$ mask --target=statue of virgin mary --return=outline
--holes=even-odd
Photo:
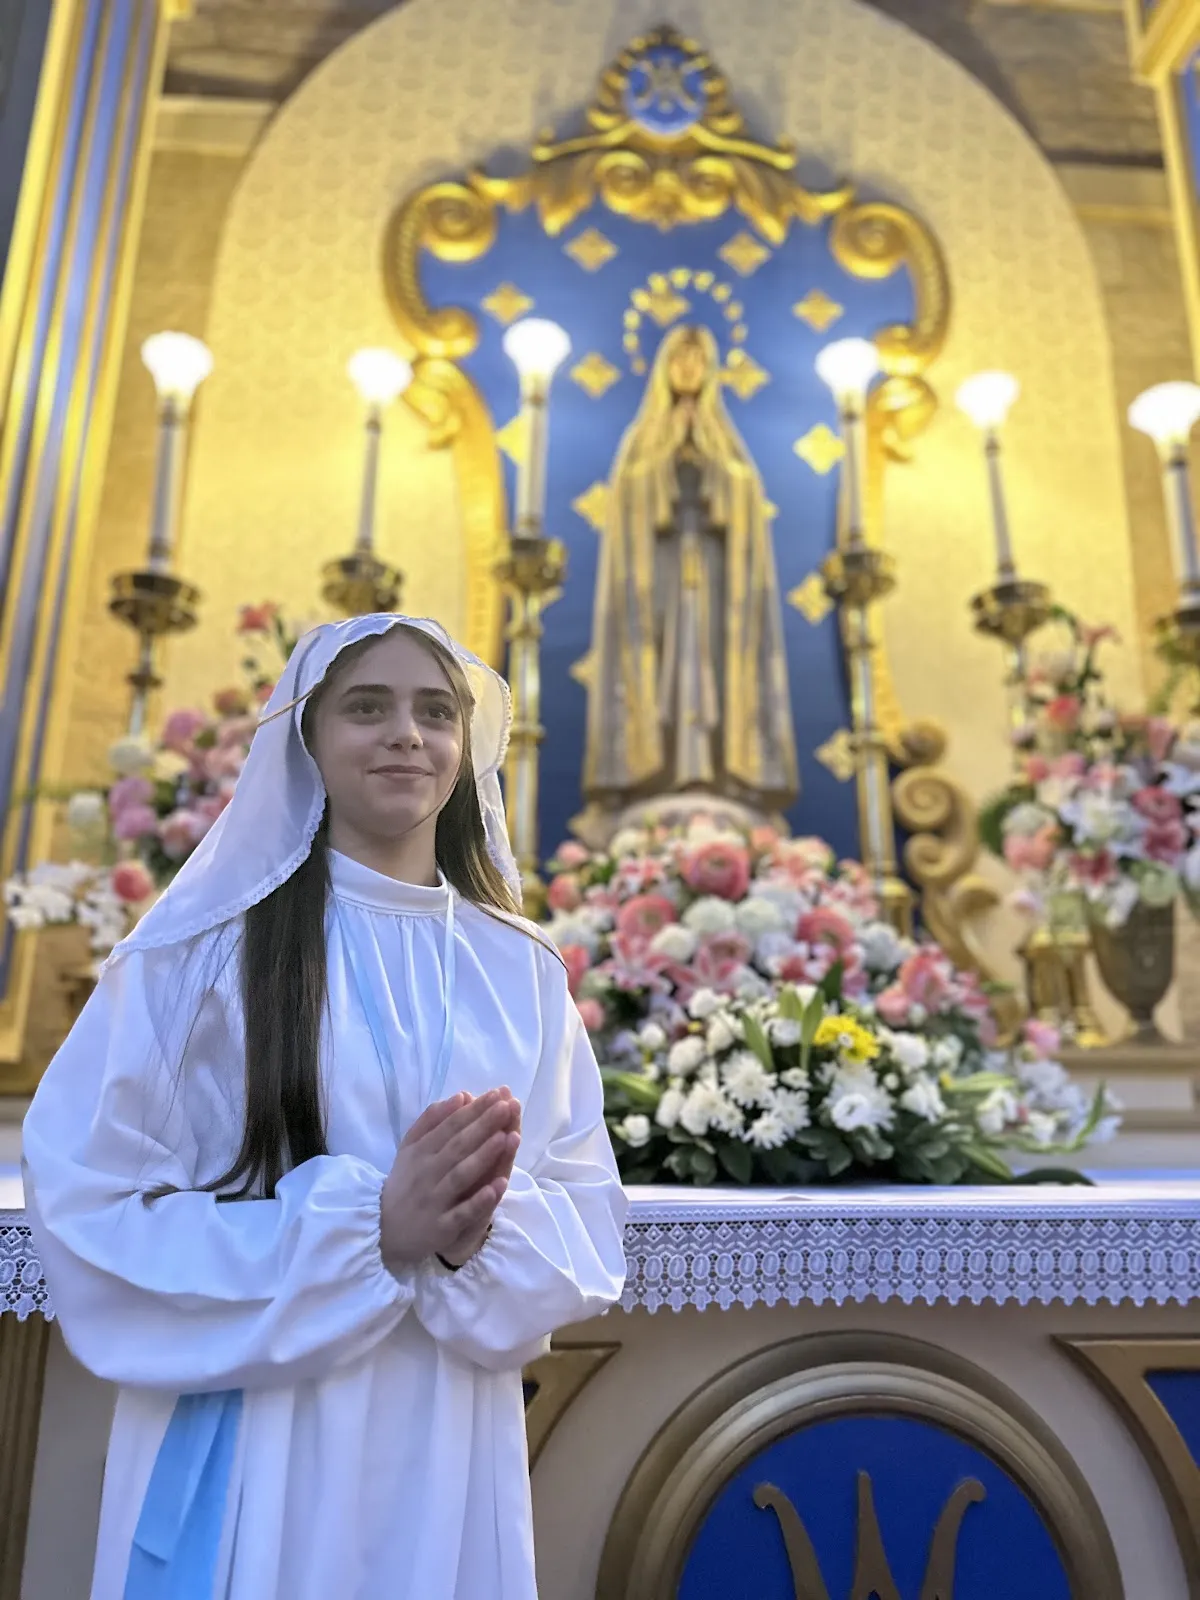
[[[659,347],[640,410],[620,443],[611,476],[595,595],[584,780],[590,815],[615,816],[640,801],[691,793],[715,795],[762,813],[784,809],[797,797],[799,782],[775,563],[760,473],[723,404],[720,353],[711,331],[686,325],[670,332]]]

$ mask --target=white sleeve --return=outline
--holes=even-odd
[[[603,1115],[603,1091],[595,1056],[556,961],[551,974],[542,976],[543,1045],[536,1076],[523,1111],[522,1141],[511,1183],[495,1215],[492,1233],[480,1252],[455,1273],[431,1263],[418,1270],[414,1311],[431,1335],[448,1348],[490,1370],[519,1369],[544,1352],[548,1336],[562,1326],[600,1314],[619,1298],[625,1281],[623,1226],[627,1209]]]
[[[396,1278],[382,1264],[379,1242],[382,1173],[358,1158],[318,1156],[285,1175],[274,1198],[223,1202],[193,1187],[221,1174],[237,1147],[241,1130],[242,1034],[236,990],[228,980],[210,991],[186,1032],[180,997],[170,1031],[178,1034],[179,1063],[152,1016],[151,1005],[181,988],[179,952],[131,953],[106,974],[40,1084],[23,1127],[26,1204],[65,1342],[83,1365],[103,1379],[184,1393],[291,1383],[316,1378],[370,1350],[393,1329],[412,1302],[413,1283]],[[143,1196],[164,1183],[182,1190],[149,1202]]]

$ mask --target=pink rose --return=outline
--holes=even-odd
[[[769,855],[777,848],[780,842],[780,835],[776,829],[767,825],[760,825],[751,830],[749,841],[751,850],[759,855]]]
[[[113,819],[113,832],[115,837],[122,842],[132,842],[155,832],[158,826],[158,816],[148,805],[126,805]]]
[[[174,860],[181,860],[188,856],[209,830],[212,822],[195,809],[181,808],[170,814],[159,826],[159,835],[164,853]]]
[[[1175,740],[1176,731],[1170,720],[1163,717],[1155,716],[1148,719],[1146,735],[1151,760],[1159,764],[1165,760]]]
[[[1025,774],[1029,782],[1035,784],[1041,783],[1050,776],[1050,763],[1047,758],[1039,754],[1032,754],[1025,760]]]
[[[1101,849],[1092,853],[1075,852],[1069,857],[1068,866],[1073,877],[1081,884],[1088,887],[1102,888],[1110,884],[1117,874],[1116,860],[1108,850]]]
[[[626,902],[617,914],[616,923],[618,933],[627,938],[649,942],[663,927],[678,920],[675,906],[664,896],[650,893],[638,896]]]
[[[186,753],[197,735],[206,725],[208,720],[204,714],[195,710],[184,709],[173,712],[168,718],[161,732],[161,742],[164,747],[177,753]]]
[[[126,861],[117,865],[112,871],[111,880],[113,890],[120,899],[128,904],[137,904],[145,900],[153,893],[155,886],[153,878],[144,864],[139,861]]]
[[[552,879],[547,889],[547,902],[551,910],[561,913],[570,913],[577,909],[582,902],[583,896],[581,884],[577,876],[571,873],[563,873]]]
[[[730,901],[739,901],[745,897],[750,883],[750,853],[743,845],[716,839],[702,843],[688,853],[683,863],[682,877],[696,894],[714,896]]]
[[[270,631],[279,613],[279,605],[273,602],[265,602],[258,605],[245,605],[240,608],[238,627],[239,632],[245,634],[262,634]]]
[[[603,1029],[605,1022],[605,1013],[604,1008],[600,1001],[594,998],[587,998],[577,1002],[578,1012],[586,1030],[590,1034],[597,1034]]]
[[[898,1028],[903,1027],[907,1024],[911,1009],[911,1003],[905,991],[898,985],[894,984],[884,990],[876,997],[875,1004],[878,1013],[889,1027]]]
[[[837,957],[844,959],[852,952],[855,941],[853,926],[847,919],[830,907],[818,907],[800,916],[795,937],[810,946],[827,945],[832,947]]]
[[[1074,695],[1065,694],[1058,696],[1049,702],[1045,708],[1045,717],[1050,726],[1059,732],[1073,732],[1078,726],[1082,709],[1080,699]]]
[[[1041,1059],[1049,1058],[1055,1056],[1061,1048],[1061,1035],[1059,1030],[1051,1024],[1035,1019],[1029,1019],[1024,1025],[1023,1032],[1025,1040]]]
[[[154,785],[142,776],[130,776],[118,780],[109,791],[108,798],[109,815],[115,820],[124,810],[134,806],[144,808],[148,807],[154,796]]]
[[[566,967],[569,991],[573,997],[577,994],[580,986],[590,967],[590,957],[586,948],[577,944],[568,944],[561,947],[559,953]]]
[[[898,982],[911,1004],[920,1005],[929,1013],[937,1012],[949,998],[951,969],[947,959],[939,950],[921,949],[906,959],[898,974]]]
[[[1184,822],[1178,821],[1149,823],[1142,837],[1141,845],[1147,859],[1162,864],[1175,866],[1188,845],[1188,832]]]
[[[577,868],[587,863],[590,859],[590,853],[586,846],[575,840],[568,840],[563,842],[555,853],[555,858],[564,868]]]
[[[1178,798],[1161,788],[1147,786],[1135,793],[1131,801],[1136,811],[1151,823],[1164,824],[1176,821],[1182,816],[1182,807]]]

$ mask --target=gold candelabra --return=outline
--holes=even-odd
[[[322,570],[322,598],[345,617],[398,610],[401,602],[404,574],[375,554],[379,470],[385,412],[407,386],[411,378],[411,365],[387,349],[362,349],[351,358],[347,371],[364,405],[364,447],[358,531],[354,550],[348,555],[329,561]]]
[[[156,662],[158,640],[193,627],[197,620],[200,593],[195,587],[171,572],[180,514],[190,410],[197,389],[212,370],[212,355],[201,341],[185,334],[164,331],[146,340],[140,353],[154,381],[158,398],[158,431],[150,535],[145,568],[115,574],[109,608],[112,614],[136,632],[139,641],[136,665],[127,678],[132,690],[128,726],[129,735],[141,739],[146,731],[149,697],[161,684]]]
[[[893,561],[883,551],[868,547],[864,533],[865,419],[868,389],[880,366],[875,346],[868,340],[846,339],[827,346],[818,357],[817,370],[837,400],[844,452],[839,519],[839,546],[821,567],[825,593],[840,611],[848,665],[860,831],[864,863],[871,875],[884,918],[903,934],[912,933],[913,893],[898,874],[887,743],[878,722],[874,680],[875,643],[871,622],[871,608],[893,591],[896,581]]]
[[[523,443],[517,477],[514,534],[495,571],[510,596],[509,673],[513,696],[513,724],[505,773],[506,803],[509,831],[521,876],[525,911],[536,918],[545,909],[545,890],[540,875],[538,814],[540,747],[544,737],[540,709],[540,649],[543,632],[542,613],[560,593],[567,565],[563,543],[544,534],[549,391],[555,373],[570,350],[568,335],[555,324],[539,319],[524,319],[508,329],[503,346],[517,369],[520,382]]]

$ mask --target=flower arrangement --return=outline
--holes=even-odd
[[[935,944],[902,939],[883,921],[866,872],[813,838],[787,839],[768,828],[743,836],[699,819],[686,829],[652,829],[620,834],[602,854],[569,842],[551,865],[548,932],[562,955],[580,1013],[596,1044],[605,1083],[607,1119],[625,1181],[808,1183],[870,1173],[885,1181],[946,1183],[1010,1177],[1003,1150],[1074,1151],[1111,1131],[1113,1105],[1103,1093],[1088,1101],[1053,1057],[1059,1041],[1053,1030],[1031,1023],[1017,1046],[998,1049],[989,999],[974,975],[957,969]]]
[[[1140,902],[1156,908],[1170,905],[1182,890],[1190,896],[1200,892],[1200,722],[1178,727],[1164,716],[1119,714],[1108,702],[1097,658],[1100,647],[1115,636],[1110,628],[1087,628],[1069,613],[1056,613],[1068,641],[1065,647],[1032,659],[1023,685],[1027,717],[1015,736],[1021,753],[1021,774],[985,807],[981,817],[982,840],[1022,878],[1021,904],[1036,914],[1055,895],[1081,896],[1109,927],[1121,928]]]
[[[48,797],[66,801],[66,820],[76,851],[87,859],[41,864],[4,884],[8,920],[19,929],[37,929],[54,924],[79,923],[89,928],[93,953],[106,954],[175,874],[228,804],[255,730],[257,708],[269,697],[275,680],[264,657],[267,650],[286,661],[295,640],[274,603],[241,607],[237,631],[244,642],[243,684],[218,691],[208,712],[184,708],[168,714],[156,743],[129,736],[119,739],[109,752],[112,780],[106,788],[66,788]]]

